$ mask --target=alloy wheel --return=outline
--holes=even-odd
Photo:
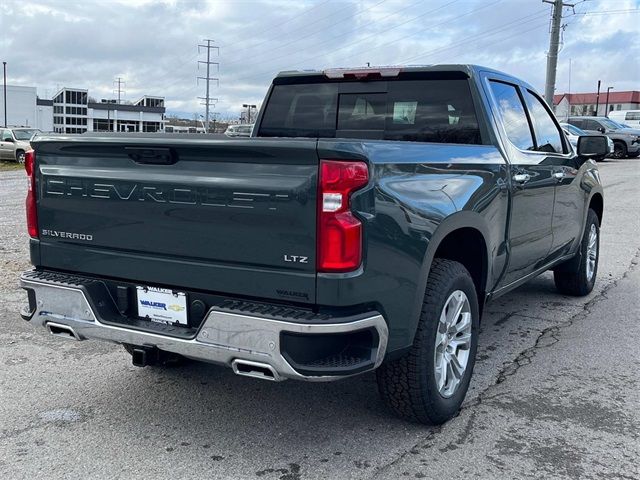
[[[464,376],[469,361],[472,333],[472,321],[471,306],[466,294],[460,290],[456,290],[448,298],[442,310],[438,323],[438,327],[435,340],[434,365],[436,384],[440,395],[445,398],[451,397],[457,390]]]
[[[589,233],[587,248],[586,271],[587,280],[591,281],[595,272],[596,265],[598,252],[598,235],[596,227],[592,222]]]

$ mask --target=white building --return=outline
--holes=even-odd
[[[57,92],[51,100],[37,98],[36,87],[7,86],[7,125],[12,126],[25,126],[37,128],[43,131],[70,134],[80,134],[89,131],[144,132],[163,132],[165,123],[164,97],[144,96],[134,103],[118,103],[114,100],[103,99],[99,102],[92,100],[86,89],[64,88]],[[0,116],[4,111],[4,106],[0,97]],[[2,116],[0,123],[5,122]]]
[[[99,103],[88,102],[88,105],[92,121],[89,126],[91,131],[147,132],[159,132],[164,131],[165,119],[164,99],[161,97],[144,96],[133,104],[117,104],[112,101],[104,100]]]
[[[12,126],[26,126],[38,128],[44,131],[53,131],[53,126],[52,105],[40,105],[38,102],[36,88],[34,87],[7,85],[7,125]],[[4,126],[4,95],[0,94],[0,124]]]

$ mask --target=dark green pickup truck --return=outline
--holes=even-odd
[[[467,391],[473,368],[483,304],[551,268],[561,293],[588,295],[596,279],[603,197],[597,166],[591,159],[607,152],[603,136],[581,136],[575,152],[549,109],[532,87],[517,79],[479,66],[447,66],[286,72],[275,77],[250,139],[217,140],[199,136],[39,136],[25,158],[30,187],[26,203],[32,270],[24,273],[21,282],[29,297],[21,316],[57,336],[76,340],[97,339],[123,344],[137,365],[161,364],[183,357],[229,366],[239,375],[266,379],[335,380],[376,369],[380,393],[398,414],[426,423],[442,423],[456,414]]]

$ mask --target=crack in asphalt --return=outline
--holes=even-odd
[[[395,465],[402,461],[406,457],[410,454],[418,454],[420,448],[425,446],[429,441],[435,437],[435,435],[441,432],[443,426],[436,426],[431,428],[427,435],[422,440],[403,452],[395,458],[381,466],[377,467],[370,478],[373,479],[378,478]],[[456,417],[460,414],[458,413]]]
[[[498,375],[496,382],[480,393],[479,397],[492,388],[502,383],[509,377],[514,375],[522,366],[530,364],[535,356],[538,349],[550,347],[560,340],[559,335],[561,330],[571,326],[580,318],[591,313],[591,308],[598,303],[608,298],[607,293],[618,285],[620,281],[626,278],[637,266],[640,261],[640,249],[637,249],[628,267],[622,276],[605,285],[600,292],[583,305],[580,311],[573,315],[566,321],[560,323],[546,328],[541,331],[533,346],[529,347],[521,352],[514,360],[506,364]]]
[[[480,392],[476,398],[463,406],[454,418],[460,416],[465,410],[476,409],[486,400],[491,400],[501,395],[490,396],[492,390],[503,383],[516,374],[521,367],[531,364],[539,349],[550,347],[560,341],[560,331],[571,326],[582,317],[591,313],[591,307],[608,298],[607,293],[625,279],[635,270],[640,263],[640,248],[638,248],[629,265],[622,276],[606,284],[600,292],[583,305],[579,312],[571,316],[568,320],[541,330],[533,346],[526,348],[512,361],[503,363],[503,367],[497,376],[496,381]],[[441,432],[445,425],[432,427],[425,438],[400,454],[395,459],[378,467],[370,478],[374,479],[383,477],[384,473],[404,459],[411,453],[417,454],[419,449],[429,446],[429,441],[434,439],[437,434]],[[463,432],[458,438],[458,444],[465,442],[472,432],[472,426],[475,421],[475,415],[473,411]],[[503,322],[515,315],[528,316],[515,312],[510,312],[498,321]]]

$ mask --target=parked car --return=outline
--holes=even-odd
[[[551,269],[557,289],[563,294],[583,296],[592,291],[597,276],[604,190],[593,158],[607,153],[603,135],[581,136],[574,151],[547,105],[531,85],[511,76],[475,65],[446,66],[286,72],[275,77],[250,139],[225,140],[165,137],[37,137],[25,160],[29,183],[26,205],[31,260],[35,268],[22,274],[21,285],[29,293],[21,317],[58,337],[77,340],[96,339],[123,344],[137,366],[156,365],[181,356],[231,367],[236,374],[267,380],[328,381],[376,370],[379,391],[390,408],[403,417],[425,423],[441,423],[456,415],[466,394],[474,367],[482,311],[486,303]]]
[[[229,125],[225,132],[225,135],[231,137],[250,137],[252,132],[253,126],[252,124],[242,124],[240,125]]]
[[[25,156],[25,152],[30,149],[30,141],[36,134],[41,132],[37,129],[29,128],[0,128],[0,160],[11,161],[16,161],[20,163],[24,163]]]
[[[577,150],[577,143],[580,136],[590,135],[589,133],[584,131],[573,125],[566,123],[559,123],[572,146]],[[614,149],[614,143],[609,137],[605,136],[608,146],[607,151],[607,155],[613,154]],[[604,160],[605,156],[594,158],[594,160],[599,161]]]
[[[601,133],[607,135],[614,143],[614,151],[611,156],[615,158],[636,157],[640,155],[640,130],[627,128],[608,118],[604,117],[570,117],[567,122],[589,133]]]
[[[610,119],[622,124],[627,125],[631,128],[640,128],[640,110],[615,110],[609,112],[607,116]]]

